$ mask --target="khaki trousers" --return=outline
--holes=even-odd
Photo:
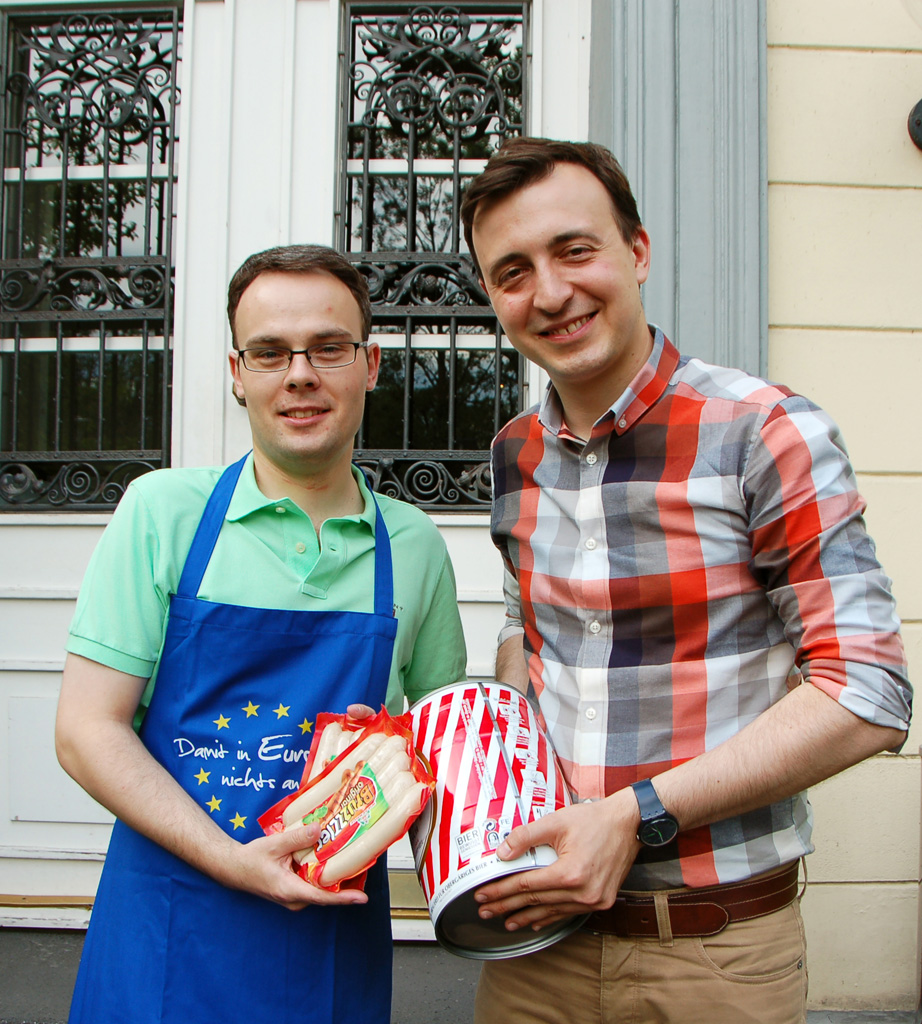
[[[807,985],[804,931],[798,900],[789,906],[761,918],[729,924],[720,934],[706,938],[677,938],[668,946],[656,938],[626,939],[581,930],[548,948],[521,957],[485,962],[476,994],[474,1024],[762,1024],[805,1024]]]

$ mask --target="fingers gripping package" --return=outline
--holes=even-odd
[[[335,893],[348,881],[353,889],[363,884],[365,872],[390,845],[402,837],[425,805],[436,783],[415,755],[409,714],[392,718],[384,708],[375,717],[359,721],[344,715],[320,714],[299,789],[278,802],[258,819],[267,835],[315,823],[321,830],[315,847],[295,852],[299,875],[312,884]]]
[[[481,920],[473,893],[484,884],[516,872],[549,866],[557,859],[551,846],[539,846],[513,861],[499,861],[495,850],[513,829],[570,805],[570,796],[557,758],[530,702],[518,689],[491,681],[472,681],[438,689],[413,705],[410,710],[418,753],[437,780],[435,791],[423,814],[411,825],[410,834],[416,866],[438,940],[448,950],[462,956],[479,959],[496,959],[529,953],[561,939],[579,927],[585,917],[567,919],[536,934],[529,929],[507,932],[502,919]]]

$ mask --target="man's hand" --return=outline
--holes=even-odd
[[[309,905],[354,905],[367,903],[368,896],[359,890],[345,888],[336,894],[310,884],[297,875],[293,856],[296,851],[313,847],[317,842],[319,827],[315,824],[255,839],[245,844],[237,844],[237,850],[225,867],[214,872],[215,879],[228,887],[246,891],[279,904],[293,911],[300,910]]]
[[[558,860],[549,867],[518,872],[478,889],[475,898],[481,904],[480,916],[486,919],[510,913],[504,925],[510,931],[529,926],[537,931],[564,918],[610,907],[641,846],[636,836],[640,812],[632,791],[628,788],[598,802],[573,805],[513,831],[499,848],[498,855],[501,861],[523,856],[529,848],[550,844],[558,854]]]

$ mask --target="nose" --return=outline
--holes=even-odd
[[[537,308],[546,314],[555,314],[561,311],[573,295],[573,286],[554,264],[546,264],[535,267],[535,280],[534,303]]]
[[[293,354],[285,379],[285,387],[294,388],[301,386],[316,387],[320,381],[319,374],[310,362],[304,352]]]

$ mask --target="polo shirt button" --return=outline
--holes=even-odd
[[[282,506],[278,506],[274,509],[277,513],[282,514],[286,513],[286,508]]]
[[[586,457],[586,461],[588,465],[595,465],[598,460],[598,457],[596,453],[589,453]]]
[[[300,554],[305,552],[307,546],[302,542],[297,542],[295,546],[296,552]]]
[[[589,631],[594,634],[598,634],[602,628],[600,624],[597,620],[593,620],[589,625]]]
[[[585,547],[589,550],[593,550],[596,548],[597,544],[596,540],[590,537],[585,543]]]
[[[618,426],[623,429],[627,426],[627,422],[626,418],[622,417],[618,422]]]
[[[585,711],[585,717],[591,721],[595,719],[597,715],[597,710],[591,707]]]

